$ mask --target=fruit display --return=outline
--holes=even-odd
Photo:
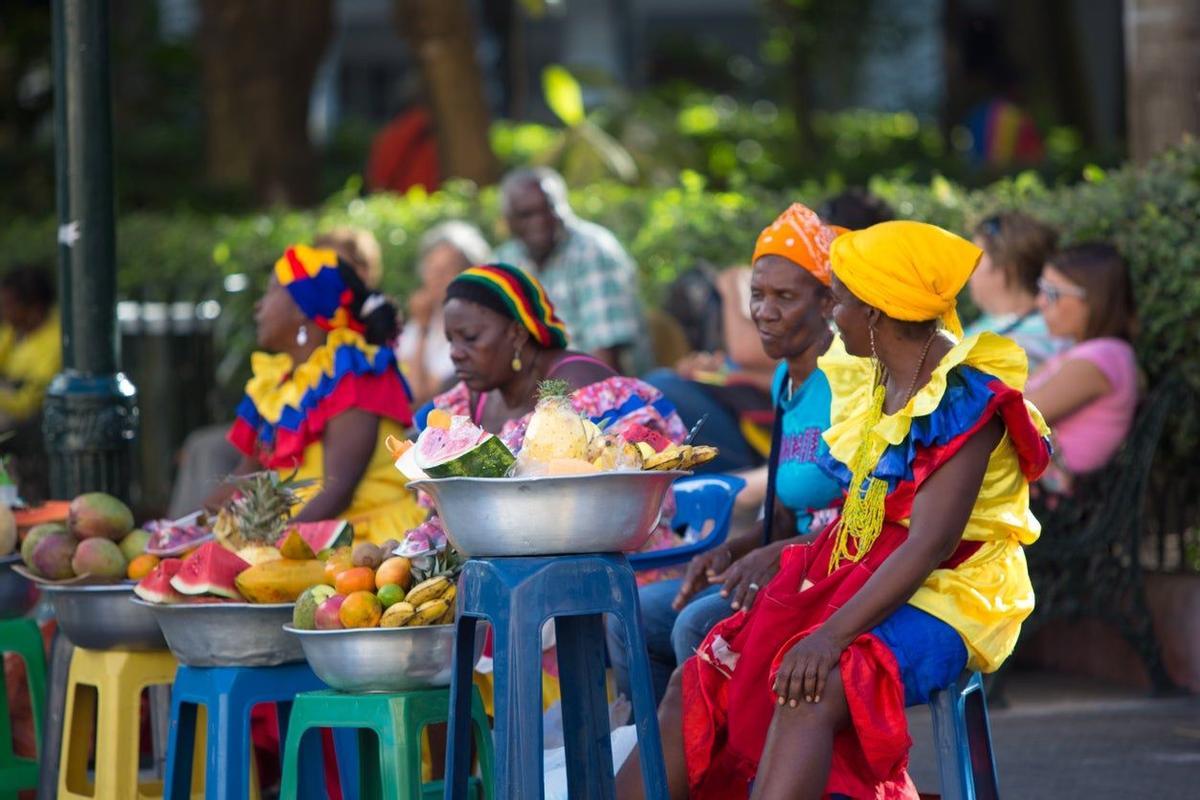
[[[135,530],[132,512],[121,500],[103,493],[88,493],[71,500],[66,523],[43,523],[28,529],[20,545],[20,554],[25,570],[36,579],[46,582],[71,582],[82,579],[92,583],[117,582],[134,577],[129,570],[134,561],[138,562],[138,578],[148,570],[144,551],[150,537],[146,531]],[[0,547],[4,544],[4,508],[0,506]]]
[[[414,452],[413,463],[421,473],[432,478],[461,477],[504,477],[515,461],[512,453],[500,439],[474,424],[465,416],[452,416],[442,410],[433,410],[429,415],[425,429],[411,448]],[[404,456],[405,452],[394,452],[393,457],[398,460]],[[403,450],[411,449],[401,444]]]
[[[179,557],[196,548],[205,542],[215,538],[212,530],[205,524],[206,520],[201,514],[194,522],[163,520],[154,521],[146,524],[145,529],[148,535],[144,551],[160,558]]]
[[[235,479],[236,493],[228,505],[219,512],[212,529],[216,537],[226,548],[234,551],[253,546],[274,546],[289,526],[292,508],[303,501],[299,491],[312,484],[307,481],[295,481],[294,476],[282,477],[272,471],[255,472]]]
[[[395,542],[380,547],[367,543],[336,549],[326,561],[323,581],[304,590],[295,602],[292,627],[303,630],[335,630],[351,628],[410,627],[452,623],[455,611],[457,559],[452,552],[443,553],[438,558],[416,563],[403,556],[388,556],[395,548]]]

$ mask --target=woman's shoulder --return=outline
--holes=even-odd
[[[545,377],[564,380],[575,390],[619,376],[615,371],[598,359],[587,354],[573,351],[563,351],[547,372]]]

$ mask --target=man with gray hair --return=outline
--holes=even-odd
[[[568,202],[565,183],[560,175],[547,167],[519,169],[509,173],[501,184],[502,212],[514,239],[498,248],[497,260],[522,268],[538,277],[568,330],[572,348],[590,353],[621,373],[636,374],[648,365],[645,327],[637,291],[637,272],[634,263],[613,234],[602,226],[576,218]]]

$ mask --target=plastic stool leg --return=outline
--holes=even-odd
[[[611,744],[605,688],[604,658],[605,640],[601,615],[562,616],[555,621],[560,684],[562,691],[562,708],[568,791],[570,797],[612,798],[614,794]]]
[[[250,771],[250,722],[248,709],[241,715],[230,698],[222,697],[220,702],[206,707],[207,717],[207,752],[205,774],[207,800],[241,800],[249,796],[251,780]]]
[[[473,693],[474,646],[477,619],[472,616],[458,615],[456,635],[453,647],[453,667],[451,684],[444,786],[444,800],[464,800],[467,796],[467,780],[470,769],[470,748],[471,726],[465,723],[471,713]]]
[[[630,661],[628,666],[643,783],[646,797],[668,797],[668,787],[664,762],[652,679],[637,594],[635,587],[630,595],[632,608],[622,609],[621,622],[624,627],[630,655]],[[630,583],[635,583],[631,572],[629,578]]]
[[[356,731],[350,728],[333,728],[333,736],[337,767],[338,780],[344,800],[356,800],[360,796],[359,777],[359,766],[358,739]]]
[[[307,734],[318,736],[319,732],[302,721],[294,720],[289,723],[286,735],[281,732],[280,738],[283,743],[283,756],[281,760],[281,779],[280,796],[281,800],[296,800],[300,781],[300,754]]]
[[[198,705],[192,702],[185,701],[176,694],[172,699],[172,708],[168,736],[167,757],[164,778],[164,800],[181,800],[189,795],[193,783],[198,722]]]
[[[141,704],[140,700],[141,686],[119,686],[117,680],[106,680],[99,690],[95,753],[95,797],[123,797],[134,798],[139,796],[139,767],[138,758]]]
[[[0,643],[2,652],[17,655],[23,661],[26,676],[25,683],[30,699],[30,708],[34,732],[35,752],[32,758],[17,756],[13,751],[13,728],[7,697],[7,687],[0,669],[0,799],[17,798],[17,790],[34,788],[38,784],[40,741],[43,728],[42,720],[46,701],[46,662],[40,630],[35,620],[22,618],[0,622]]]
[[[37,797],[55,798],[60,779],[60,765],[65,726],[65,717],[70,664],[75,648],[59,630],[53,638],[47,681],[47,694],[42,735],[39,751],[40,757]]]
[[[541,625],[526,625],[515,631],[511,630],[508,621],[493,621],[495,659],[494,664],[496,724],[494,732],[496,756],[495,780],[497,793],[505,798],[537,798],[543,795],[543,742],[541,696]]]
[[[960,679],[946,689],[935,693],[930,702],[942,797],[946,800],[994,800],[999,797],[997,776],[991,746],[985,699],[980,675],[974,674]]]

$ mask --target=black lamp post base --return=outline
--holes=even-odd
[[[138,426],[137,392],[134,386],[123,374],[87,375],[74,370],[67,370],[57,376],[50,385],[44,405],[44,431],[47,445],[51,496],[60,499],[69,499],[84,492],[103,491],[128,500],[130,481],[130,454]]]

